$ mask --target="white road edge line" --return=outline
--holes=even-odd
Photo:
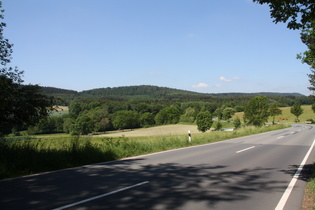
[[[315,138],[312,144],[304,158],[295,174],[292,179],[285,191],[280,200],[278,204],[275,209],[276,210],[282,210],[284,207],[293,189],[300,174],[311,152],[315,144]]]
[[[96,196],[80,201],[63,206],[53,209],[54,210],[60,210],[75,206],[83,203],[87,202],[104,197],[127,190],[133,188],[149,183],[149,181],[145,181],[140,183],[139,183],[131,186],[120,189],[107,193]]]
[[[240,150],[235,153],[240,153],[250,149],[252,149],[256,147],[254,146],[241,150]]]

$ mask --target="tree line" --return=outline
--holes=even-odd
[[[275,103],[265,96],[257,96],[251,98],[245,106],[229,104],[229,103],[221,105],[213,103],[199,101],[191,102],[159,103],[149,102],[151,103],[137,102],[101,101],[79,100],[73,100],[69,107],[69,113],[61,116],[54,115],[42,119],[34,126],[30,126],[28,129],[29,134],[52,133],[59,132],[63,132],[76,135],[81,134],[86,135],[92,133],[96,133],[109,131],[150,127],[160,125],[175,124],[179,123],[196,124],[199,130],[203,132],[207,131],[212,127],[214,117],[218,121],[214,129],[221,129],[222,125],[220,122],[222,120],[234,122],[234,127],[238,129],[241,125],[241,120],[246,125],[263,126],[267,121],[269,116],[272,117],[274,123],[275,117],[282,113],[279,104]],[[291,108],[291,113],[298,118],[303,112],[300,102],[296,101]],[[231,119],[236,112],[244,112],[244,119],[237,118]]]

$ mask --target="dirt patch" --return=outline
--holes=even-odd
[[[105,134],[99,135],[101,137],[119,137],[123,136],[128,137],[151,136],[155,136],[174,135],[179,135],[183,134],[183,135],[187,134],[188,136],[188,131],[189,129],[192,134],[195,133],[200,133],[197,129],[197,125],[167,125],[163,126],[159,126],[148,128],[143,128],[131,130],[123,130],[119,131],[109,132]]]
[[[53,106],[54,109],[58,111],[69,111],[69,108],[66,106]]]

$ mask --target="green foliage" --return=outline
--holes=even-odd
[[[52,107],[52,100],[41,94],[40,88],[37,86],[28,85],[26,86],[21,86],[18,84],[13,82],[13,80],[3,75],[0,75],[0,134],[6,134],[10,133],[13,128],[22,128],[26,127],[30,125],[35,125],[38,121],[44,117],[48,116],[48,107]]]
[[[84,107],[83,103],[78,100],[73,100],[70,104],[69,109],[69,113],[72,118],[77,118],[84,109]]]
[[[161,110],[159,112],[155,117],[156,124],[158,125],[173,124],[177,124],[179,121],[181,113],[180,112],[176,107],[172,106],[168,106]]]
[[[267,97],[263,96],[256,96],[250,100],[245,108],[244,114],[245,120],[246,118],[247,123],[256,126],[261,126],[266,122],[267,122],[269,114],[268,110],[269,108],[268,101]]]
[[[32,135],[33,134],[43,134],[56,133],[63,132],[64,123],[64,119],[60,116],[48,116],[50,117],[42,118],[36,125],[32,126],[29,126],[28,129],[28,134]]]
[[[298,117],[302,114],[304,110],[303,109],[301,106],[302,105],[298,102],[295,102],[293,106],[291,107],[290,112],[294,115],[296,116],[296,122],[300,122],[299,121]]]
[[[113,122],[113,126],[117,129],[130,129],[139,127],[139,118],[140,120],[139,114],[133,111],[118,111],[117,113],[116,111]]]
[[[182,122],[193,123],[195,120],[196,113],[194,108],[190,107],[188,107],[185,111],[185,113],[180,117],[180,121]]]
[[[238,112],[244,112],[245,108],[244,106],[235,106],[235,111]]]
[[[72,130],[72,134],[76,135],[79,134],[86,135],[92,132],[94,128],[94,124],[93,121],[88,115],[84,114],[82,115],[80,115],[76,120]]]
[[[223,126],[221,122],[219,121],[217,121],[215,128],[215,130],[221,130]]]
[[[272,118],[273,118],[272,123],[275,124],[275,116],[283,114],[282,113],[282,111],[283,110],[279,109],[277,104],[274,103],[270,105],[269,109],[269,113]]]
[[[19,71],[17,67],[13,68],[8,66],[11,61],[13,50],[13,44],[9,43],[9,40],[4,38],[3,31],[6,25],[3,21],[0,24],[0,44],[1,48],[0,53],[0,113],[0,136],[10,133],[14,127],[15,130],[36,124],[41,118],[48,116],[49,107],[51,107],[53,103],[50,98],[42,94],[40,87],[35,85],[22,85],[23,80],[21,78],[23,71]],[[0,19],[3,19],[2,4],[0,0]]]
[[[223,119],[229,121],[229,120],[235,113],[236,112],[234,108],[228,107],[224,109],[222,113]]]
[[[205,112],[200,112],[197,116],[196,121],[198,130],[202,132],[205,132],[211,128],[213,122],[212,117],[212,115],[207,111],[203,111]]]
[[[308,74],[311,85],[310,90],[313,91],[315,90],[315,11],[314,0],[301,0],[297,1],[287,0],[278,1],[272,0],[252,0],[261,4],[268,4],[270,8],[270,13],[275,23],[281,22],[286,23],[288,28],[293,30],[298,29],[302,29],[301,36],[301,41],[306,45],[308,50],[307,50],[302,54],[298,54],[297,58],[302,60],[302,63],[305,63],[311,67],[311,74]],[[312,94],[311,99],[315,101],[315,98]]]
[[[86,114],[90,117],[93,122],[94,126],[93,130],[97,132],[100,132],[108,130],[110,127],[109,113],[108,112],[106,108],[107,107],[103,107],[97,106],[95,108],[91,107],[92,109],[89,110]]]
[[[74,120],[70,118],[65,118],[64,121],[63,127],[63,131],[68,134],[71,133],[72,129],[73,131],[74,124]]]
[[[238,116],[234,121],[234,128],[235,130],[240,128],[241,126],[241,121]]]
[[[43,139],[31,139],[16,141],[4,141],[0,142],[0,179],[13,177],[60,169],[101,162],[133,156],[188,146],[186,135],[182,136],[156,137],[130,138],[96,138],[84,137],[77,135],[64,137],[63,134],[61,138],[56,136]],[[274,126],[255,128],[243,128],[233,132],[211,132],[196,134],[193,140],[189,145],[195,145],[219,141],[232,138],[283,128],[283,124],[282,127]]]
[[[281,22],[285,23],[288,22],[287,27],[290,29],[301,29],[309,28],[314,20],[315,16],[314,17],[315,13],[314,1],[312,0],[301,0],[297,1],[287,0],[278,1],[272,0],[252,0],[261,4],[267,4],[270,8],[270,14],[272,18],[273,18],[275,23]]]
[[[220,120],[223,119],[223,109],[222,108],[218,108],[214,111],[213,115],[217,117],[219,121]]]
[[[140,118],[140,126],[142,127],[146,127],[153,126],[155,123],[154,116],[153,114],[149,112],[146,112],[142,114]]]

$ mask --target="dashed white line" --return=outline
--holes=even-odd
[[[312,151],[315,144],[315,138],[312,144],[304,158],[295,174],[292,179],[285,191],[280,200],[278,204],[275,209],[276,210],[282,210],[284,207],[295,185],[304,166],[311,152]]]
[[[277,139],[280,139],[284,137],[285,136],[281,136],[277,137]]]
[[[255,146],[254,146],[241,150],[240,150],[235,153],[240,153],[245,151],[248,150],[255,148]]]
[[[120,189],[107,193],[96,196],[83,200],[73,203],[63,206],[53,209],[54,210],[60,210],[68,208],[84,203],[97,199],[104,197],[120,192],[133,188],[149,183],[148,181],[144,181],[144,182],[139,183],[131,186]]]

